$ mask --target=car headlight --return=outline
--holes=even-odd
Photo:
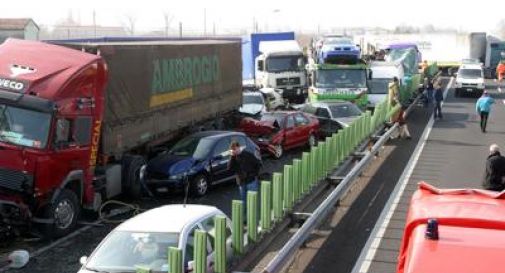
[[[181,174],[173,175],[169,176],[169,179],[172,180],[181,180],[184,176],[186,174],[182,173],[179,173]]]

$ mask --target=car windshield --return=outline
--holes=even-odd
[[[333,70],[316,70],[316,87],[321,88],[366,88],[366,70],[354,69],[335,69]]]
[[[42,149],[42,148],[46,148],[51,119],[51,114],[7,105],[0,104],[0,141],[17,145]]]
[[[360,109],[354,104],[350,103],[347,104],[329,105],[330,110],[333,118],[341,118],[346,117],[359,116],[361,113]]]
[[[369,81],[369,93],[372,94],[387,94],[388,92],[388,87],[389,83],[393,80],[389,79],[373,79]]]
[[[273,72],[294,71],[298,71],[301,69],[298,65],[298,60],[302,57],[300,56],[275,56],[267,58],[266,63],[266,70],[269,72]]]
[[[263,98],[261,96],[251,95],[244,95],[243,98],[243,104],[263,104]]]
[[[140,266],[150,268],[152,272],[168,272],[168,247],[178,247],[179,233],[143,232],[113,231],[98,247],[86,263],[85,267],[91,270],[97,271],[114,272],[136,272],[136,268]]]
[[[278,126],[281,127],[283,126],[283,124],[282,122],[285,116],[284,114],[268,113],[267,113],[263,115],[262,114],[261,121],[276,122],[277,122]]]
[[[192,136],[185,138],[180,141],[173,146],[169,153],[174,155],[183,156],[192,156],[196,159],[201,159],[206,157],[209,153],[212,147],[213,141],[209,139],[199,137]]]
[[[470,79],[474,79],[481,78],[482,76],[482,71],[478,69],[462,69],[458,72],[458,76],[459,76],[462,78]]]

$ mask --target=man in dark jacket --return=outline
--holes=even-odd
[[[258,191],[259,187],[259,182],[258,182],[260,170],[262,166],[262,162],[255,155],[250,152],[246,150],[241,148],[239,142],[233,141],[230,146],[231,152],[231,159],[229,163],[229,168],[233,170],[237,175],[237,181],[243,203],[244,211],[244,217],[246,216],[247,192],[250,191]]]
[[[485,177],[484,175],[483,187],[488,190],[501,191],[505,189],[505,186],[503,182],[503,178],[505,177],[505,157],[501,156],[499,150],[499,146],[496,144],[492,144],[490,147],[490,154],[487,159],[486,164]]]
[[[434,101],[435,101],[434,116],[435,120],[437,118],[442,119],[441,104],[443,100],[443,92],[441,87],[440,84],[437,84],[436,88],[433,95]]]

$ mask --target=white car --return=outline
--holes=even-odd
[[[282,89],[267,88],[263,88],[259,90],[262,94],[265,99],[269,111],[274,110],[278,110],[283,108],[286,107],[286,103],[283,97],[282,93]]]
[[[459,69],[456,76],[455,96],[458,97],[465,93],[469,93],[473,94],[477,96],[481,96],[485,88],[484,75],[483,67],[479,64],[462,64]]]
[[[244,92],[242,98],[242,105],[239,109],[239,113],[240,112],[244,114],[255,116],[255,115],[259,115],[267,111],[266,105],[265,104],[265,100],[261,92]]]
[[[167,272],[169,267],[168,262],[168,247],[176,247],[183,250],[183,262],[187,272],[194,270],[194,230],[200,229],[208,232],[208,243],[207,272],[213,272],[214,258],[214,217],[220,215],[225,216],[227,221],[226,234],[227,238],[226,245],[228,258],[232,257],[231,240],[231,222],[222,211],[212,206],[198,205],[167,205],[147,211],[128,220],[117,227],[107,235],[93,252],[89,258],[85,257],[81,258],[82,267],[78,273],[111,272],[135,272],[138,266],[148,267],[153,272]]]
[[[370,63],[370,75],[369,84],[368,95],[369,105],[367,105],[367,108],[372,109],[379,103],[385,100],[388,94],[388,85],[392,82],[394,77],[398,77],[401,86],[404,75],[404,71],[403,67],[400,63],[394,62],[375,61]]]

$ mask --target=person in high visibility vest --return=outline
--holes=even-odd
[[[497,78],[500,84],[502,81],[504,77],[505,79],[505,61],[501,61],[498,65],[496,69],[496,72]]]

